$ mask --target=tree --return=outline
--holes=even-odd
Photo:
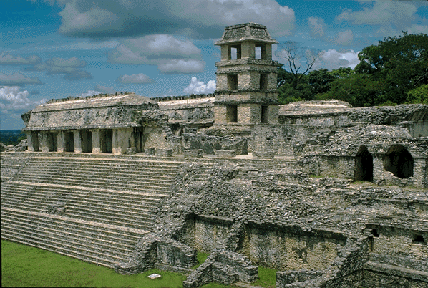
[[[330,83],[334,81],[336,79],[334,75],[330,73],[329,73],[327,69],[318,69],[320,70],[316,70],[309,72],[308,77],[308,83],[311,87],[311,90],[314,96],[315,95],[326,92],[331,89],[330,88]]]
[[[291,84],[294,89],[301,83],[303,76],[311,70],[317,59],[321,56],[321,52],[318,50],[306,48],[299,47],[297,43],[292,41],[288,41],[284,43],[278,44],[278,49],[276,53],[276,56],[285,60],[287,66],[293,76]]]
[[[321,100],[334,99],[340,100],[348,102],[355,107],[364,107],[378,105],[385,102],[380,96],[379,93],[383,88],[382,81],[374,81],[370,75],[362,74],[349,74],[349,77],[339,78],[330,83],[330,90],[322,94],[317,95],[317,99]]]
[[[428,34],[408,34],[404,31],[402,36],[385,38],[384,41],[380,41],[378,45],[372,45],[365,48],[359,53],[360,63],[356,66],[355,71],[360,74],[370,75],[373,81],[383,81],[386,85],[382,85],[381,98],[385,103],[387,101],[398,104],[404,103],[407,99],[407,92],[422,85],[428,84]],[[377,105],[382,103],[375,103]]]
[[[411,104],[415,104],[419,103],[424,104],[428,104],[428,83],[427,85],[423,85],[416,88],[407,92],[407,102],[405,103]]]

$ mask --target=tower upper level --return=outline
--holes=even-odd
[[[235,60],[240,59],[251,59],[272,60],[272,49],[271,45],[278,43],[275,39],[272,39],[266,28],[266,26],[250,22],[251,23],[240,24],[226,27],[223,35],[221,39],[214,44],[221,47],[221,61]]]

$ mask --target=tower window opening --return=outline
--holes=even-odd
[[[261,74],[260,77],[260,89],[261,91],[265,91],[267,90],[268,82],[268,74]]]
[[[228,90],[238,90],[238,75],[236,74],[229,74],[228,77]]]
[[[238,122],[238,112],[237,105],[227,105],[226,108],[226,121],[229,122]]]
[[[268,106],[261,106],[261,123],[268,123]]]
[[[266,44],[256,44],[255,49],[255,59],[266,59]]]
[[[234,45],[229,47],[229,60],[232,60],[241,59],[241,45]]]

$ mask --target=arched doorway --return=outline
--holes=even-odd
[[[408,151],[403,145],[392,145],[388,150],[383,159],[384,169],[388,171],[393,173],[396,177],[403,178],[408,178],[413,176],[414,162],[412,155]]]
[[[355,158],[355,164],[354,177],[355,181],[373,181],[373,157],[367,149],[365,145],[359,147],[359,149]]]

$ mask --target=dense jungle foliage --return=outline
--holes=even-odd
[[[300,74],[299,77],[281,67],[278,72],[278,87],[279,101],[283,104],[296,101],[309,100],[319,100],[336,99],[348,102],[355,107],[417,103],[428,104],[428,34],[408,34],[404,31],[402,36],[386,38],[377,45],[372,45],[365,48],[358,54],[360,62],[354,69],[348,68],[341,68],[330,71],[326,69],[315,70],[305,74]]]

